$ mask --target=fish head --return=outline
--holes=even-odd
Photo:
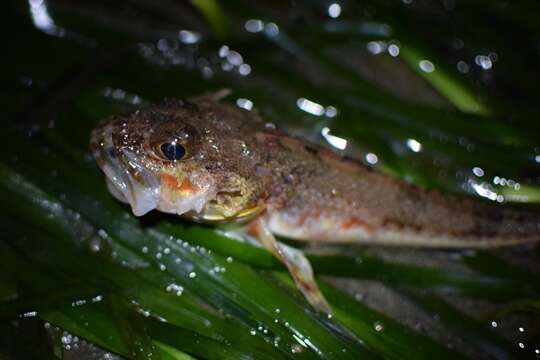
[[[130,205],[134,215],[141,216],[155,209],[162,212],[180,215],[202,222],[216,222],[248,219],[263,211],[265,192],[262,178],[255,168],[258,160],[253,157],[253,152],[247,151],[243,134],[238,134],[238,129],[224,124],[235,110],[220,111],[220,107],[211,103],[198,104],[177,100],[169,100],[163,104],[129,114],[108,119],[92,131],[90,144],[93,155],[98,165],[105,174],[108,188],[116,198]]]

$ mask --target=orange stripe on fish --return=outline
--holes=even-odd
[[[374,231],[373,227],[368,224],[364,221],[360,219],[357,217],[353,216],[343,221],[341,225],[342,229],[346,230],[350,229],[354,227],[359,227],[363,229],[369,233],[373,233]]]
[[[177,190],[183,192],[196,192],[200,190],[198,186],[194,184],[187,178],[184,178],[180,183],[175,176],[166,173],[162,173],[160,176],[162,183],[163,184],[172,189]]]

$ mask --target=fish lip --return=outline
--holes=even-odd
[[[215,184],[208,178],[204,179],[206,185],[199,192],[183,197],[176,197],[170,196],[169,192],[165,191],[159,176],[147,168],[137,155],[137,150],[126,146],[117,148],[114,143],[112,135],[115,127],[113,123],[96,128],[91,135],[90,147],[98,165],[107,177],[107,186],[114,197],[123,202],[130,204],[133,214],[138,217],[144,215],[152,210],[156,209],[162,212],[180,215],[190,212],[200,213],[208,201],[216,197]]]
[[[163,212],[179,215],[183,215],[187,213],[201,213],[209,201],[213,200],[216,196],[215,185],[212,179],[208,177],[208,174],[201,174],[186,178],[191,182],[195,184],[198,190],[192,192],[186,196],[175,196],[175,187],[170,187],[165,184],[163,184],[159,195],[160,199],[157,206],[157,209]]]
[[[133,151],[127,147],[116,149],[113,140],[112,135],[114,128],[114,124],[107,124],[99,127],[94,130],[91,135],[90,147],[94,157],[98,165],[105,174],[108,180],[108,186],[113,186],[115,191],[111,191],[116,198],[131,205],[132,211],[135,216],[141,216],[156,208],[159,200],[159,192],[160,184],[158,179],[140,163]],[[145,184],[142,184],[134,178],[134,171],[137,171],[140,178],[144,179]]]

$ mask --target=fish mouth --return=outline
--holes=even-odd
[[[108,189],[114,197],[123,202],[131,205],[132,211],[135,216],[141,216],[156,208],[159,201],[159,196],[160,184],[158,179],[138,161],[137,157],[134,151],[130,150],[128,147],[117,149],[113,141],[112,134],[114,129],[113,125],[109,124],[98,128],[93,131],[91,137],[91,149],[94,157],[99,166],[106,176],[106,181]]]
[[[167,183],[163,183],[163,173],[158,168],[154,171],[148,169],[143,163],[138,153],[142,150],[126,146],[115,147],[112,135],[114,130],[113,123],[93,130],[91,137],[91,150],[99,166],[105,174],[108,189],[113,196],[119,200],[130,205],[135,216],[141,216],[155,209],[163,212],[180,215],[190,212],[200,213],[206,203],[216,195],[211,181],[202,175],[192,176],[191,181],[198,185],[195,191],[178,192],[171,188]]]

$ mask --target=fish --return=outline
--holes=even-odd
[[[115,198],[130,205],[134,216],[142,216],[151,211],[163,212],[201,223],[238,223],[286,266],[300,291],[317,310],[331,314],[331,309],[318,287],[308,260],[300,250],[277,241],[276,236],[300,241],[442,248],[490,248],[540,241],[540,217],[538,211],[487,202],[419,187],[384,173],[353,159],[345,157],[325,147],[285,133],[253,111],[242,109],[221,100],[228,91],[219,91],[186,99],[167,99],[160,103],[125,115],[115,115],[100,123],[90,134],[90,148],[97,163],[105,175],[107,188]]]

